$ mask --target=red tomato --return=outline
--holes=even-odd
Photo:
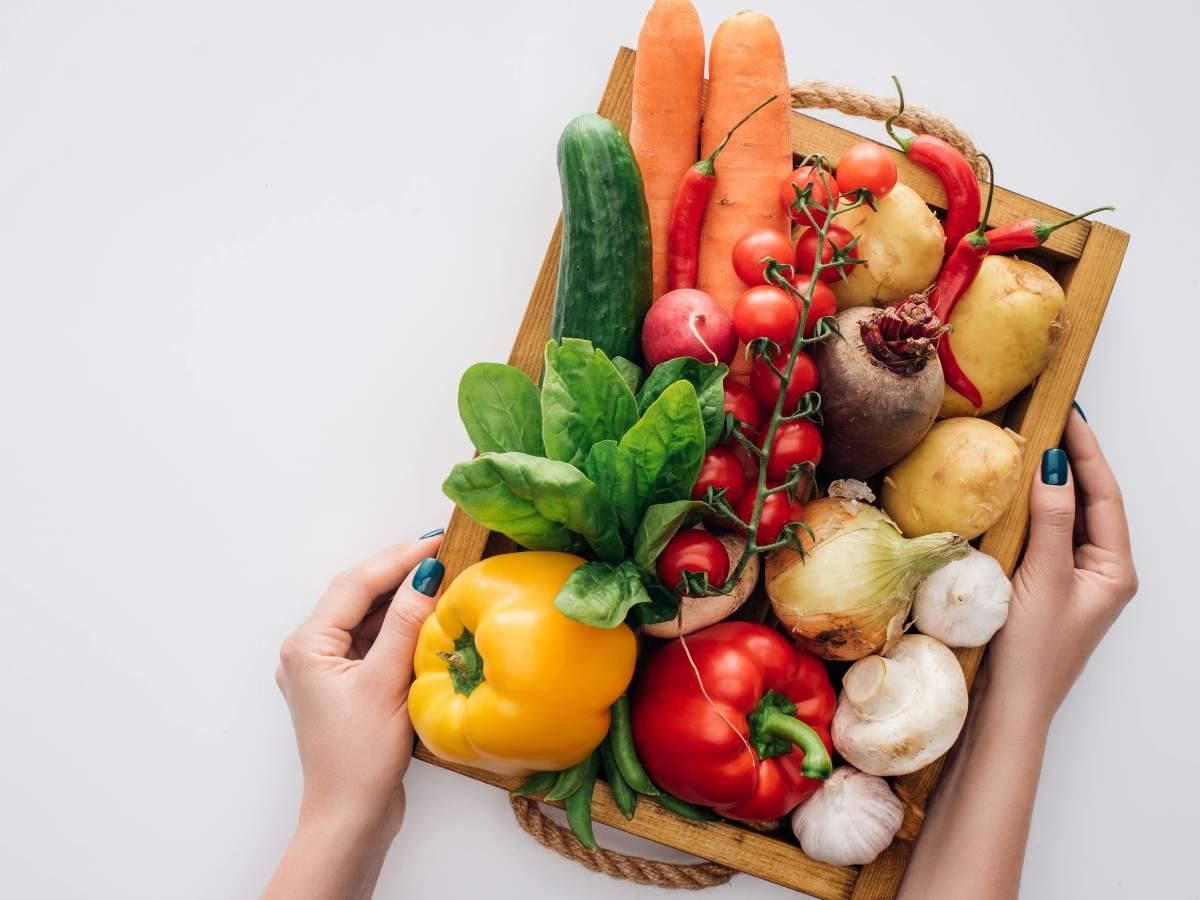
[[[809,274],[815,269],[819,236],[816,229],[808,228],[800,235],[795,250],[796,269],[800,273]],[[835,224],[828,227],[821,257],[822,264],[828,264],[833,258],[835,245],[840,249],[845,247],[854,239],[850,232]],[[847,266],[825,268],[819,276],[822,281],[833,282],[840,277],[839,272],[851,268]],[[858,259],[856,252],[852,248],[849,254],[851,258]]]
[[[891,191],[897,181],[897,168],[895,160],[887,149],[880,145],[870,141],[863,141],[849,148],[839,161],[836,173],[841,192],[849,194],[861,188],[867,188],[877,200]]]
[[[767,462],[767,477],[781,481],[786,478],[789,470],[792,466],[809,462],[818,465],[823,454],[823,440],[817,426],[807,419],[800,419],[795,421],[781,423],[776,430]]]
[[[732,413],[735,419],[745,423],[751,431],[757,432],[761,424],[764,414],[752,390],[744,382],[736,381],[731,377],[727,377],[724,382],[724,409],[726,413]],[[740,444],[734,439],[730,445],[742,449]]]
[[[692,491],[691,497],[695,500],[704,500],[708,487],[726,490],[725,499],[732,505],[740,499],[746,488],[745,476],[740,462],[731,450],[725,447],[718,446],[709,451],[703,459],[698,479]]]
[[[729,558],[724,546],[716,537],[704,531],[689,529],[677,533],[658,557],[656,571],[659,579],[664,586],[673,592],[678,593],[683,571],[707,574],[709,586],[718,587],[724,584],[729,575]]]
[[[739,297],[733,309],[733,320],[739,339],[746,343],[765,337],[781,346],[791,346],[799,325],[799,310],[793,297],[780,287],[767,284],[761,284],[747,290]]]
[[[743,500],[746,494],[753,496],[755,492],[759,475],[759,458],[734,438],[728,446],[732,453],[738,460],[742,468],[745,480],[746,490],[743,495]]]
[[[804,394],[817,388],[818,382],[818,373],[815,363],[809,355],[801,351],[798,355],[791,374],[783,409],[785,415],[792,413],[798,408]],[[764,358],[755,356],[751,371],[751,388],[763,407],[773,410],[780,388],[781,380],[767,364]],[[785,370],[787,356],[781,351],[773,359],[774,364],[781,372]]]
[[[805,337],[812,337],[818,320],[823,317],[836,315],[837,311],[837,304],[836,297],[833,292],[824,281],[818,280],[812,294],[809,312],[805,325]],[[811,278],[811,274],[802,274],[794,277],[790,282],[802,296],[807,294]],[[801,303],[797,300],[797,306]]]
[[[732,251],[732,265],[739,278],[750,287],[764,284],[765,259],[769,257],[781,265],[794,266],[794,252],[789,236],[773,229],[761,229],[744,234],[735,244]]]
[[[840,193],[839,184],[833,173],[827,170],[820,172],[813,166],[803,166],[794,170],[791,176],[781,186],[780,197],[781,205],[793,220],[805,225],[823,225],[827,218],[829,207],[835,203]],[[797,199],[797,189],[803,191],[808,184],[812,185],[808,206],[802,211],[791,208]]]
[[[775,542],[786,524],[802,521],[803,505],[798,499],[794,501],[790,500],[785,491],[769,494],[764,500],[755,537],[756,545],[765,546]],[[748,523],[752,517],[756,493],[749,490],[735,507],[735,512],[741,521]]]

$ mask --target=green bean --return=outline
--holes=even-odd
[[[562,801],[579,789],[584,779],[590,756],[577,764],[558,773],[554,784],[545,796],[545,801]]]
[[[613,794],[616,805],[622,814],[627,820],[631,820],[635,814],[639,795],[629,785],[621,773],[613,752],[610,740],[606,737],[600,748],[606,779]]]
[[[710,809],[691,804],[665,792],[660,792],[657,798],[658,802],[666,809],[686,819],[697,821],[715,821],[720,817]]]
[[[548,771],[534,773],[522,784],[512,792],[516,796],[525,796],[542,793],[550,789],[557,780],[559,773]]]
[[[600,767],[600,751],[594,750],[585,761],[582,783],[573,793],[566,797],[565,804],[567,822],[576,838],[586,847],[593,850],[598,849],[593,833],[591,811],[593,793]]]
[[[611,711],[610,739],[616,762],[624,779],[632,789],[641,794],[655,797],[659,792],[652,782],[639,760],[633,740],[629,703],[627,695],[622,695],[613,705]]]

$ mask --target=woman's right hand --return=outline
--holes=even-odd
[[[1093,651],[1139,586],[1131,553],[1128,527],[1119,486],[1101,451],[1094,433],[1079,412],[1072,410],[1065,433],[1066,451],[1053,449],[1044,454],[1041,477],[1032,488],[1030,537],[1025,557],[1013,579],[1014,590],[1008,622],[989,645],[988,664],[992,679],[1003,682],[1006,697],[1029,703],[1029,711],[1049,721],[1069,691]]]

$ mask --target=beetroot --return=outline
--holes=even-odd
[[[711,296],[699,290],[683,288],[668,292],[655,302],[645,317],[642,330],[642,343],[647,367],[651,368],[669,359],[684,357],[693,357],[705,363],[731,363],[736,353],[738,341],[732,319]]]

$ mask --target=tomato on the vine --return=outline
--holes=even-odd
[[[731,451],[738,461],[742,468],[746,486],[746,490],[743,494],[743,500],[747,493],[751,496],[755,494],[759,475],[760,461],[758,456],[734,438],[728,446]]]
[[[892,190],[897,181],[897,167],[894,158],[886,148],[872,141],[864,141],[850,147],[841,158],[837,166],[836,175],[842,193],[850,194],[861,188],[867,188],[876,199],[883,197]]]
[[[790,347],[799,327],[800,314],[795,300],[786,290],[773,285],[761,284],[744,291],[735,304],[732,312],[735,329],[740,340],[748,344],[756,339],[765,337],[779,345]]]
[[[796,411],[805,393],[816,389],[818,382],[818,371],[812,357],[800,350],[793,366],[782,411],[785,416]],[[763,356],[757,356],[753,361],[751,371],[751,389],[764,408],[773,409],[780,390],[781,379],[771,368]],[[786,371],[786,362],[789,357],[783,350],[772,357],[772,363],[781,371]]]
[[[823,317],[837,315],[837,300],[833,292],[824,281],[818,279],[813,289],[808,316],[806,320],[804,336],[809,339],[813,336],[818,320]],[[811,274],[798,274],[790,282],[802,297],[808,294],[809,285],[812,280]],[[796,300],[798,305],[802,301]]]
[[[799,499],[791,500],[785,491],[779,491],[765,496],[760,514],[755,543],[759,546],[767,546],[777,541],[784,527],[789,523],[802,521],[803,505]],[[756,492],[750,490],[733,509],[740,520],[748,525],[753,514]]]
[[[708,452],[703,459],[697,481],[690,496],[695,500],[704,500],[709,487],[725,490],[725,499],[731,505],[737,502],[745,492],[746,482],[742,465],[730,448],[718,446]]]
[[[807,228],[797,241],[795,252],[796,268],[799,273],[810,274],[816,268],[817,250],[821,237],[815,228]],[[833,259],[835,246],[842,251],[853,241],[853,235],[843,227],[833,224],[827,228],[821,254],[821,264],[829,264]],[[842,271],[848,273],[850,266],[842,265],[823,269],[819,277],[823,281],[832,282],[838,279]],[[851,248],[847,255],[853,259],[858,259],[855,249]]]
[[[815,466],[819,463],[823,454],[823,440],[817,426],[806,418],[780,423],[775,432],[766,464],[768,478],[779,480],[785,479],[792,466],[810,463]]]
[[[816,166],[809,165],[796,168],[788,179],[783,182],[780,192],[780,203],[792,220],[805,225],[823,225],[828,216],[829,207],[836,205],[840,192],[839,183],[832,172],[826,169],[819,171]],[[797,191],[803,192],[807,185],[812,185],[808,203],[803,210],[792,208],[798,198]]]
[[[789,236],[774,229],[766,228],[746,233],[736,242],[732,250],[732,265],[739,278],[749,286],[764,285],[765,259],[770,258],[781,266],[794,267],[794,251]]]
[[[754,393],[745,383],[735,380],[731,377],[727,377],[724,382],[724,411],[732,414],[735,419],[744,423],[750,431],[757,432],[761,424],[764,413]],[[735,447],[742,447],[734,438],[730,444]]]
[[[724,546],[717,538],[705,531],[689,529],[676,534],[660,554],[656,563],[656,572],[661,583],[669,590],[677,594],[686,593],[679,590],[683,571],[706,574],[709,586],[720,587],[727,580],[729,572],[729,556]]]

